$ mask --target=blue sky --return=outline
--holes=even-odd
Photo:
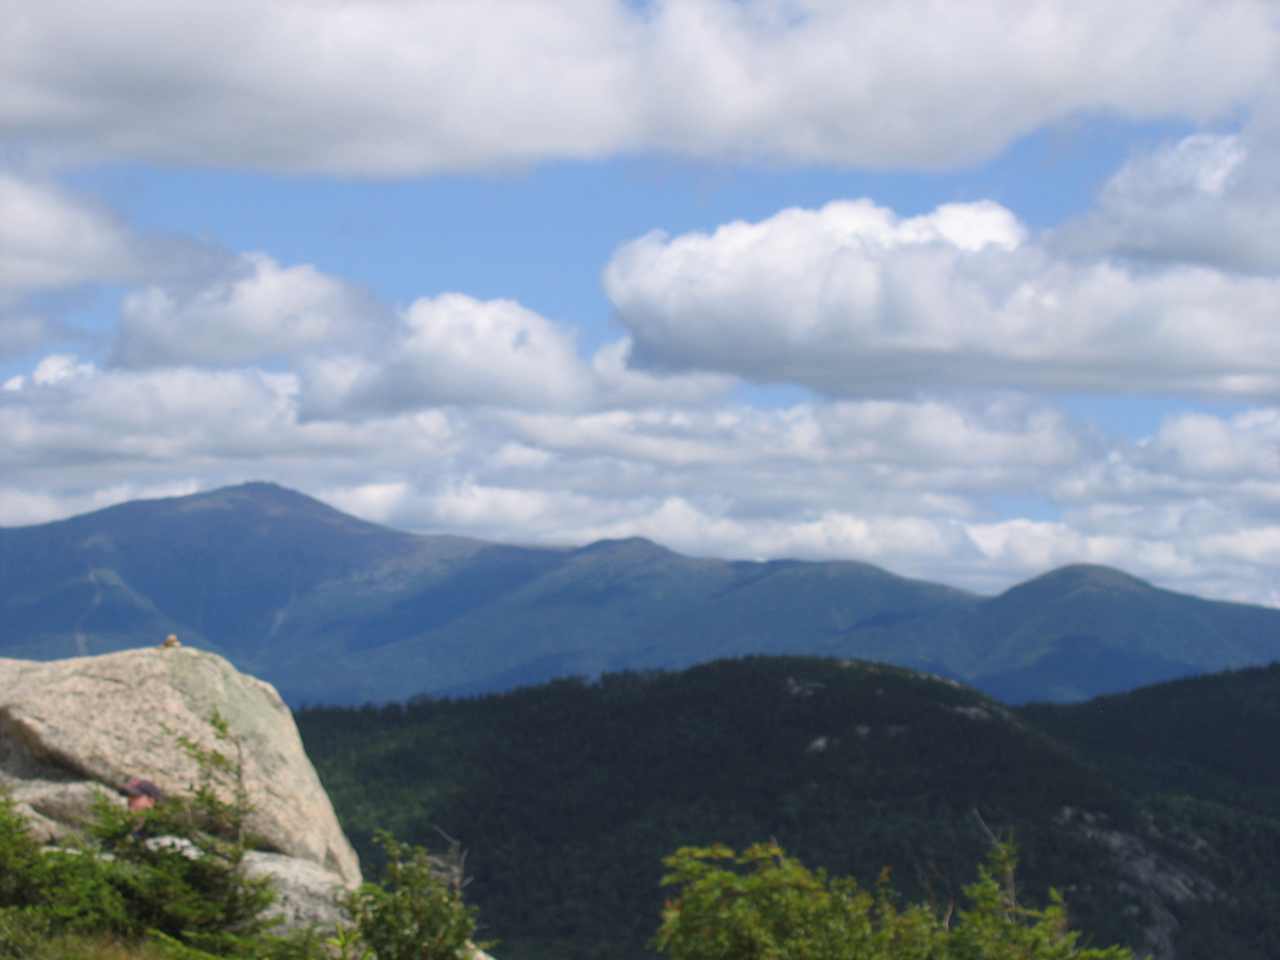
[[[521,542],[571,543],[639,533],[693,555],[860,559],[903,573],[991,592],[1065,562],[1111,563],[1173,588],[1255,602],[1280,603],[1280,201],[1280,17],[1271,3],[1236,0],[837,3],[832,0],[526,0],[447,2],[288,0],[275,4],[126,1],[13,5],[0,49],[0,525],[36,524],[135,497],[175,495],[251,479],[275,480],[392,526]]]

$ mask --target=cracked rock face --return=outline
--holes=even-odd
[[[1174,860],[1154,848],[1148,841],[1156,833],[1150,825],[1144,830],[1146,837],[1111,828],[1107,816],[1064,806],[1055,821],[1061,825],[1072,827],[1084,836],[1104,847],[1110,854],[1125,882],[1122,887],[1134,896],[1147,909],[1148,921],[1144,929],[1146,946],[1154,960],[1177,960],[1176,940],[1180,924],[1174,911],[1179,906],[1190,902],[1219,900],[1223,894],[1209,879],[1192,866]]]
[[[270,851],[311,863],[336,876],[342,886],[353,887],[362,881],[357,857],[340,827],[328,797],[304,751],[292,714],[271,685],[239,672],[222,657],[188,647],[152,648],[50,662],[0,659],[0,786],[6,787],[45,841],[55,841],[87,820],[96,794],[101,791],[120,804],[119,789],[131,776],[149,779],[167,793],[185,793],[200,782],[197,764],[178,743],[183,736],[206,750],[217,750],[235,761],[235,746],[217,740],[209,719],[215,710],[227,722],[228,732],[241,745],[245,784],[252,809],[247,827]]]

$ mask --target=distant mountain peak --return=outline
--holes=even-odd
[[[179,511],[186,513],[217,510],[243,511],[269,517],[288,518],[372,529],[389,529],[353,516],[307,494],[272,482],[262,481],[252,481],[228,486],[155,503],[167,502]]]
[[[1103,565],[1080,563],[1060,567],[1013,587],[1002,596],[1009,596],[1051,592],[1056,593],[1065,593],[1091,589],[1115,592],[1149,591],[1156,589],[1152,584],[1116,568]]]
[[[230,498],[260,500],[288,500],[288,502],[302,502],[319,503],[319,501],[287,486],[272,483],[268,480],[251,480],[241,484],[230,484],[226,486],[216,486],[211,490],[203,490],[199,493],[194,493],[186,497],[174,498],[196,502],[203,500],[226,499]]]
[[[263,506],[311,507],[329,510],[333,508],[301,492],[268,481],[251,481],[240,484],[221,487],[184,497],[172,498],[192,508],[213,507],[248,502]]]
[[[1155,589],[1150,583],[1119,569],[1103,565],[1082,563],[1064,566],[1049,572],[1039,579],[1048,581],[1053,580],[1113,589]]]
[[[575,555],[583,556],[593,554],[609,554],[637,558],[649,556],[672,556],[672,551],[644,537],[634,536],[623,538],[610,538],[598,540],[574,550]]]

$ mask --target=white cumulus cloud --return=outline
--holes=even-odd
[[[1031,239],[1008,210],[991,203],[945,206],[928,215],[903,219],[866,201],[838,201],[816,210],[788,209],[758,223],[730,223],[709,234],[646,235],[619,249],[605,271],[606,290],[634,342],[632,356],[640,367],[734,374],[758,381],[801,384],[834,395],[871,395],[963,387],[1119,392],[1139,390],[1273,396],[1280,392],[1280,277],[1242,276],[1181,264],[1157,270],[1136,270],[1118,262],[1063,258]]]
[[[17,301],[20,295],[45,290],[71,287],[90,282],[127,278],[138,270],[138,256],[131,233],[112,214],[75,197],[51,183],[22,178],[0,171],[0,307]]]
[[[1055,231],[1053,242],[1067,252],[1125,257],[1152,263],[1175,262],[1210,265],[1220,269],[1265,274],[1280,273],[1280,239],[1272,226],[1280,216],[1280,138],[1255,125],[1244,133],[1225,135],[1198,133],[1134,157],[1106,183],[1093,210]]]
[[[401,312],[398,327],[370,353],[340,357],[315,365],[310,371],[307,402],[309,415],[352,415],[398,411],[447,404],[494,406],[579,406],[588,399],[592,386],[585,366],[577,354],[572,336],[562,327],[511,300],[481,301],[463,294],[451,293],[417,300]]]
[[[227,264],[224,275],[181,286],[150,285],[129,293],[123,303],[111,361],[120,366],[138,368],[178,364],[237,365],[317,351],[326,352],[373,338],[383,312],[372,297],[305,264],[286,268],[264,254],[246,254]]]

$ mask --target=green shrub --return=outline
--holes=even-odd
[[[0,908],[27,906],[39,901],[43,893],[40,868],[41,856],[40,846],[32,835],[26,820],[17,810],[13,801],[6,791],[0,788]]]
[[[462,882],[460,871],[449,877],[440,862],[423,848],[402,845],[385,832],[380,832],[377,839],[387,858],[384,885],[365,884],[348,896],[344,904],[351,918],[356,940],[344,933],[344,951],[362,957],[364,948],[372,949],[378,960],[463,960],[470,955],[468,945],[476,926],[474,909],[463,903],[461,892]]]
[[[196,763],[199,779],[188,796],[171,797],[140,813],[126,811],[104,801],[98,804],[93,834],[101,850],[111,856],[114,866],[112,881],[125,901],[127,928],[119,931],[133,937],[144,933],[215,955],[233,956],[262,947],[258,939],[271,925],[264,915],[276,897],[269,878],[247,878],[241,866],[250,844],[244,826],[252,809],[244,784],[241,743],[229,733],[226,721],[215,708],[208,720],[220,747],[206,750],[186,737],[177,737],[179,745]],[[176,838],[176,842],[158,844],[150,838]],[[234,751],[233,759],[221,746]]]
[[[0,906],[0,960],[27,960],[35,955],[40,946],[48,940],[50,933],[49,925],[41,913],[29,907]]]
[[[249,879],[241,869],[247,843],[243,825],[250,809],[243,786],[238,744],[228,735],[225,723],[215,712],[210,721],[220,741],[229,741],[236,751],[234,762],[217,750],[204,750],[180,741],[197,762],[201,781],[189,797],[172,797],[143,812],[129,812],[100,796],[85,844],[43,853],[11,799],[0,790],[0,958],[30,955],[30,941],[83,933],[135,942],[150,937],[176,957],[185,949],[189,956],[322,956],[318,939],[266,937],[270,923],[263,914],[275,899],[269,878]],[[173,844],[154,843],[157,837],[178,838]]]
[[[1029,909],[1018,904],[1013,891],[1014,850],[1007,844],[997,845],[977,881],[964,889],[970,904],[951,924],[950,910],[941,913],[923,904],[900,909],[885,877],[874,894],[861,889],[853,879],[829,877],[824,871],[812,872],[772,843],[755,845],[740,854],[725,846],[681,849],[664,860],[669,871],[662,883],[678,888],[677,896],[665,905],[654,945],[672,960],[1132,960],[1130,951],[1116,947],[1102,950],[1078,948],[1077,935],[1067,929],[1065,909],[1056,894],[1048,909]]]
[[[126,864],[103,860],[94,849],[72,847],[49,851],[43,854],[41,865],[43,894],[37,908],[51,929],[67,933],[103,933],[115,936],[137,936],[142,930],[131,919],[122,880],[129,868]]]
[[[854,880],[830,877],[823,871],[812,872],[773,844],[755,844],[740,854],[727,847],[683,848],[663,860],[669,871],[662,883],[680,888],[678,896],[666,904],[655,945],[674,960],[886,960],[922,960],[931,956],[944,931],[931,913],[920,906],[899,913],[885,885],[874,895],[860,889]]]

